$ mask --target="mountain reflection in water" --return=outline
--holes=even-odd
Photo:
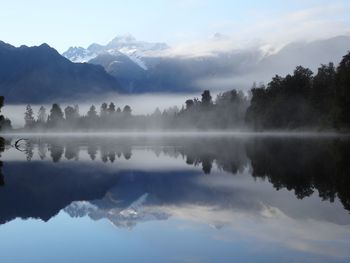
[[[23,151],[18,151],[12,146],[16,138],[7,138],[1,141],[3,167],[0,179],[0,224],[5,224],[17,218],[25,219],[32,218],[48,221],[62,211],[74,218],[88,217],[93,220],[108,219],[115,227],[132,229],[142,222],[162,221],[174,218],[212,226],[219,231],[223,229],[233,229],[241,234],[270,242],[278,242],[291,249],[345,259],[350,258],[349,246],[350,230],[350,164],[348,160],[350,153],[350,142],[347,138],[327,137],[322,138],[312,137],[211,137],[121,138],[81,137],[55,138],[44,136],[22,141],[20,146]],[[228,232],[220,233],[222,239],[230,238]]]

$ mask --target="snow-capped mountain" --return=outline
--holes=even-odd
[[[330,62],[339,63],[341,59],[348,51],[350,44],[350,36],[341,36],[309,42],[290,43],[282,48],[275,50],[269,45],[222,51],[218,52],[213,55],[207,55],[190,57],[174,56],[166,56],[174,51],[163,43],[151,43],[137,40],[129,35],[114,38],[106,45],[92,44],[87,49],[81,48],[71,48],[62,55],[74,62],[87,62],[101,66],[120,83],[122,90],[131,93],[168,92],[197,92],[205,89],[223,91],[232,89],[249,90],[254,83],[268,83],[276,74],[283,76],[292,72],[299,65],[307,67],[316,73],[319,66]],[[222,34],[215,34],[214,40],[226,39]]]
[[[115,226],[119,228],[130,228],[134,227],[137,223],[149,221],[154,220],[164,220],[168,219],[169,215],[165,213],[158,208],[151,205],[146,204],[149,195],[148,193],[144,193],[129,205],[124,208],[122,202],[119,203],[111,197],[111,194],[107,194],[102,203],[100,203],[100,207],[88,201],[77,201],[73,202],[67,207],[63,210],[67,213],[72,217],[81,217],[88,216],[94,220],[107,219]]]
[[[78,63],[82,63],[87,62],[92,59],[96,57],[96,53],[93,52],[87,49],[85,49],[81,47],[70,47],[67,51],[63,53],[64,56],[73,62]]]
[[[108,54],[114,56],[119,56],[121,53],[127,56],[132,61],[144,70],[148,70],[147,64],[144,59],[144,58],[148,52],[162,51],[169,48],[167,44],[163,43],[152,43],[141,41],[136,40],[133,36],[129,35],[122,36],[117,36],[105,46],[95,43],[90,45],[87,49],[80,47],[70,47],[67,51],[61,54],[73,62],[80,63],[84,62],[88,62],[93,59],[100,55],[104,55]]]

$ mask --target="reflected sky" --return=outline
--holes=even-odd
[[[17,138],[6,137],[2,154],[2,178],[3,184],[0,188],[0,245],[2,253],[2,262],[78,262],[114,261],[127,262],[335,262],[346,262],[350,261],[349,166],[347,159],[350,149],[350,142],[345,138],[329,137],[325,138],[245,137],[169,137],[164,138],[88,137],[63,138],[44,136],[21,141],[17,149],[13,146]]]

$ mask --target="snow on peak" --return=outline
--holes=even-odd
[[[75,63],[82,63],[87,62],[97,56],[97,54],[81,47],[70,47],[67,51],[62,54],[62,55],[70,60]]]
[[[161,51],[169,48],[167,44],[163,43],[152,43],[143,41],[139,41],[133,36],[129,34],[117,36],[105,46],[101,45],[95,43],[90,45],[87,49],[80,47],[72,47],[62,54],[64,56],[73,62],[87,62],[101,54],[107,54],[114,55],[119,53],[119,52],[127,56],[137,65],[144,70],[147,70],[147,66],[144,59],[148,52]]]

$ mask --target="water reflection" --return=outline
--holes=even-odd
[[[345,138],[283,138],[279,137],[173,138],[102,138],[98,137],[66,138],[34,137],[24,143],[25,152],[16,151],[12,146],[14,140],[7,137],[2,158],[4,162],[2,181],[3,186],[0,190],[0,223],[4,224],[16,218],[36,218],[46,221],[63,211],[73,218],[88,217],[93,220],[106,219],[119,228],[133,228],[142,222],[168,220],[172,218],[210,225],[217,229],[219,239],[232,239],[234,234],[226,229],[234,230],[242,235],[270,242],[282,243],[287,247],[294,250],[344,258],[349,258],[350,216],[350,164],[347,158],[350,154],[350,141]]]

